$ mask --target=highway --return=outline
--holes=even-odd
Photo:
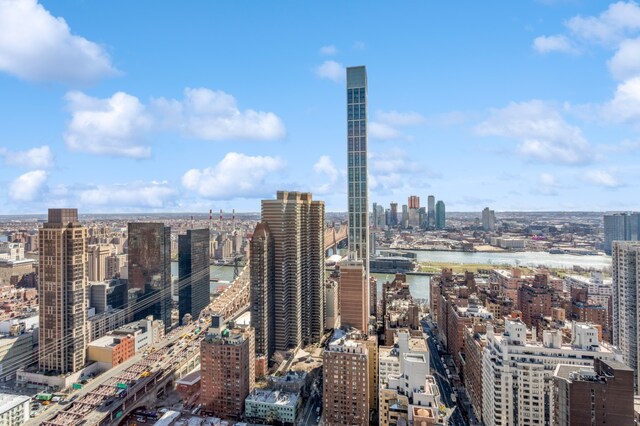
[[[449,424],[455,426],[468,426],[468,424],[463,417],[459,408],[453,400],[451,396],[454,391],[447,377],[445,367],[440,358],[436,344],[436,339],[433,334],[427,323],[423,319],[422,323],[423,331],[429,335],[428,341],[432,369],[433,369],[432,373],[438,384],[442,398],[442,400],[446,407],[451,408],[455,408],[449,420]]]

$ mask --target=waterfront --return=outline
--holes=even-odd
[[[583,268],[592,268],[600,270],[607,268],[611,268],[611,257],[604,255],[586,255],[550,254],[546,252],[469,252],[435,251],[402,250],[416,253],[418,262],[429,262],[463,264],[487,264],[499,266],[503,265],[514,266],[527,266],[534,267],[541,266],[551,268],[565,268],[569,269],[575,266],[579,266]]]

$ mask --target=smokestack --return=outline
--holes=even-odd
[[[235,231],[235,209],[232,209],[232,232]]]
[[[219,226],[221,232],[222,230],[222,209],[220,209],[219,220]]]

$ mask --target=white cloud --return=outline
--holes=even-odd
[[[251,109],[242,111],[238,108],[236,99],[231,95],[221,91],[215,91],[205,88],[187,88],[184,93],[185,95],[182,101],[161,98],[153,100],[152,104],[161,121],[169,126],[174,126],[188,136],[206,140],[227,140],[234,139],[257,140],[269,140],[283,138],[286,134],[285,128],[279,117],[271,112],[256,111]]]
[[[38,147],[27,150],[14,152],[1,148],[0,149],[0,156],[3,156],[6,164],[12,166],[17,166],[29,169],[44,169],[51,168],[54,162],[52,153],[48,145]]]
[[[337,54],[338,50],[337,50],[336,46],[332,45],[328,45],[320,48],[320,53],[323,55],[331,56]]]
[[[11,199],[15,201],[33,201],[42,195],[43,190],[44,190],[47,178],[47,172],[43,170],[34,170],[26,173],[9,183],[8,192]]]
[[[622,80],[636,76],[640,74],[640,39],[628,39],[621,42],[619,47],[615,54],[608,62],[609,70],[615,79]]]
[[[405,193],[411,190],[409,188],[429,187],[428,179],[436,179],[441,178],[440,174],[429,169],[422,163],[416,162],[411,160],[405,150],[395,148],[384,152],[370,152],[369,157],[369,186],[370,190],[378,195],[400,192],[401,187]]]
[[[550,104],[537,100],[520,103],[511,103],[505,108],[492,110],[489,119],[479,124],[475,129],[476,133],[482,136],[500,136],[520,140],[518,151],[522,156],[530,160],[548,163],[573,164],[583,164],[592,160],[593,154],[591,147],[582,134],[580,128],[568,124],[557,110]]]
[[[633,31],[640,29],[640,8],[637,3],[632,1],[628,2],[619,1],[615,3],[610,4],[607,10],[603,12],[597,17],[593,16],[584,17],[580,16],[576,16],[568,20],[565,24],[572,34],[578,37],[586,40],[604,44],[609,44],[617,42],[621,40],[628,34]]]
[[[223,91],[215,91],[204,88],[193,89],[186,88],[184,100],[158,98],[151,101],[150,107],[146,106],[136,97],[123,92],[118,92],[106,99],[93,98],[80,92],[69,92],[66,97],[72,118],[64,135],[67,146],[72,150],[99,154],[143,158],[151,156],[151,147],[148,141],[151,132],[180,132],[189,137],[206,140],[268,140],[282,138],[287,134],[285,128],[279,117],[273,113],[248,109],[243,111],[238,109],[236,99]]]
[[[240,153],[230,152],[213,168],[199,169],[191,169],[182,176],[182,183],[185,188],[195,192],[204,198],[219,199],[230,199],[242,197],[248,198],[264,196],[274,191],[268,186],[266,179],[270,174],[281,171],[286,168],[286,163],[282,158],[265,156],[249,156]]]
[[[386,111],[376,111],[376,121],[387,124],[393,126],[407,126],[423,124],[425,122],[425,118],[420,114],[412,111],[408,112]]]
[[[613,122],[623,122],[638,123],[640,119],[640,77],[634,77],[618,85],[614,97],[611,101],[604,105],[603,110],[603,114],[605,118]]]
[[[119,72],[113,67],[106,51],[100,46],[82,37],[72,34],[69,27],[63,18],[55,18],[41,5],[35,0],[0,0],[0,69],[19,78],[32,81],[53,81],[74,84],[83,84],[95,81],[101,78],[115,75]]]
[[[573,45],[571,41],[564,35],[556,35],[552,36],[540,36],[534,39],[533,48],[539,53],[559,52],[570,53],[577,53],[577,49]]]
[[[616,177],[609,172],[604,171],[600,170],[591,170],[584,175],[583,178],[585,181],[595,185],[602,186],[610,188],[614,188],[622,186],[622,185]]]
[[[107,206],[109,210],[134,207],[159,208],[163,208],[176,197],[177,191],[166,182],[146,182],[139,181],[126,184],[97,185],[79,189],[75,191],[74,197],[79,205],[99,206]]]
[[[407,140],[411,139],[410,137],[399,130],[398,127],[414,126],[425,123],[425,119],[421,114],[414,112],[380,111],[375,112],[375,120],[370,122],[369,127],[369,135],[372,139],[387,140]]]
[[[373,139],[384,140],[406,140],[407,136],[397,129],[387,124],[372,121],[369,124],[368,138],[369,137]]]
[[[339,171],[331,159],[328,155],[322,155],[319,159],[313,166],[314,172],[324,174],[328,177],[331,182],[333,182],[338,179],[339,175]]]
[[[346,77],[344,65],[332,60],[328,60],[316,67],[315,72],[318,77],[323,78],[329,79],[335,82],[340,83],[344,81]]]
[[[145,141],[145,137],[152,124],[152,117],[148,114],[144,105],[135,97],[123,92],[118,92],[106,99],[93,98],[80,92],[69,92],[65,97],[72,114],[72,118],[64,135],[65,142],[71,150],[93,153],[141,158],[150,156],[152,150]]]
[[[360,41],[356,41],[355,43],[354,41],[353,49],[356,50],[363,50],[366,48],[366,44],[364,42]]]
[[[339,170],[328,155],[322,155],[313,166],[314,172],[321,182],[319,184],[312,186],[311,193],[318,195],[344,193],[347,185],[345,180],[346,174],[343,170]]]

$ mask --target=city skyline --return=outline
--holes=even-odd
[[[6,120],[0,132],[2,214],[43,212],[47,206],[79,205],[85,213],[161,211],[174,212],[218,210],[258,211],[259,200],[279,189],[309,191],[327,201],[327,211],[346,211],[346,162],[341,149],[346,134],[343,99],[345,66],[367,65],[374,96],[370,103],[370,200],[385,205],[410,195],[440,194],[450,211],[478,211],[489,204],[494,210],[638,210],[633,195],[637,190],[638,123],[640,107],[634,38],[640,28],[640,8],[636,3],[588,4],[579,2],[533,1],[506,8],[467,4],[463,13],[451,5],[408,3],[391,9],[347,3],[311,10],[299,4],[256,5],[246,12],[221,3],[174,9],[139,3],[124,11],[121,7],[32,1],[0,1],[5,31],[0,41],[0,89],[4,94],[0,108]],[[49,55],[33,28],[16,22],[39,22],[54,46],[66,46],[58,56]],[[240,18],[268,38],[225,37]],[[353,27],[346,18],[358,11],[366,25]],[[477,16],[492,15],[492,32],[487,32]],[[163,28],[181,22],[168,40]],[[24,56],[17,55],[12,40],[21,40]],[[376,30],[382,25],[392,27],[384,37]],[[319,30],[328,24],[335,28],[330,36]],[[108,24],[117,16],[118,31]],[[143,12],[149,24],[138,25]]]

